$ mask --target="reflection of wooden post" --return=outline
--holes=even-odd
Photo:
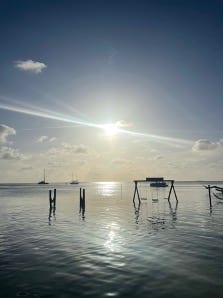
[[[208,186],[209,200],[210,207],[212,207],[211,193],[211,188],[209,184]]]

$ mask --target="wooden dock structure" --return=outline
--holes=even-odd
[[[144,180],[135,180],[133,181],[135,185],[133,198],[133,202],[135,202],[135,199],[136,195],[137,195],[139,203],[141,202],[141,200],[138,189],[138,183],[148,183],[152,182],[153,183],[157,183],[157,186],[160,183],[164,183],[166,182],[171,184],[168,196],[167,198],[169,202],[171,194],[173,190],[173,192],[175,196],[176,201],[178,202],[178,200],[174,186],[174,180],[167,180],[162,177],[150,177],[152,178],[147,178]]]

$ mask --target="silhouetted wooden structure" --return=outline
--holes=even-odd
[[[82,214],[82,218],[84,218],[85,210],[85,189],[82,190],[80,187],[80,208],[79,213]]]
[[[148,183],[152,182],[153,184],[155,183],[159,188],[159,184],[165,185],[166,182],[171,184],[168,196],[168,200],[169,202],[172,191],[174,192],[175,198],[177,202],[178,200],[174,186],[174,180],[167,180],[162,177],[154,177],[148,178],[148,177],[144,180],[135,180],[133,181],[135,185],[133,198],[133,202],[135,202],[135,199],[136,193],[139,201],[140,203],[141,201],[138,189],[138,183]]]
[[[52,199],[52,190],[49,190],[49,222],[52,215],[52,211],[54,216],[55,215],[56,207],[56,189],[54,189],[53,194],[54,192],[53,197]]]
[[[207,190],[208,188],[209,200],[210,207],[212,207],[212,200],[211,193],[211,189],[213,189],[219,192],[219,193],[223,195],[223,188],[218,186],[212,185],[214,186],[206,185],[208,186],[204,186]],[[216,194],[213,194],[219,199],[223,199],[221,198]]]

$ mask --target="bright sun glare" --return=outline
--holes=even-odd
[[[118,124],[114,123],[110,123],[112,124],[107,124],[103,125],[103,128],[107,136],[112,136],[116,135],[119,131],[119,127]]]

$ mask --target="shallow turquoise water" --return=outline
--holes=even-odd
[[[210,210],[208,192],[199,184],[176,184],[176,190],[179,201],[177,205],[173,195],[169,203],[167,199],[168,189],[155,190],[144,186],[140,188],[140,194],[143,199],[139,205],[137,199],[135,206],[132,201],[133,193],[133,183],[110,183],[103,182],[73,185],[0,185],[0,267],[1,297],[15,297],[19,296],[34,297],[208,297],[212,295],[222,298],[223,258],[223,202],[213,197],[213,206]],[[48,189],[57,188],[57,201],[55,214],[49,219]],[[83,216],[79,212],[79,187],[86,188],[86,208]]]

